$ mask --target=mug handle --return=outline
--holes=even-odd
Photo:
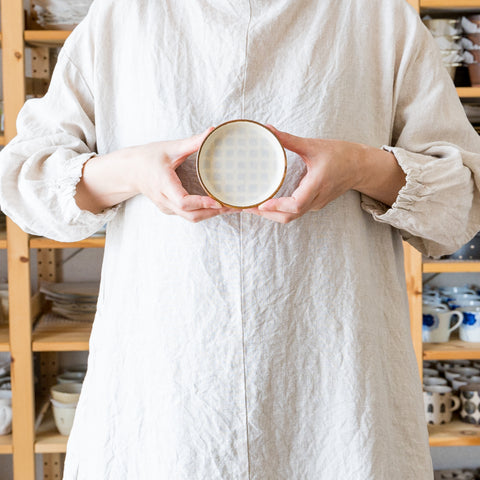
[[[461,312],[455,311],[453,311],[451,315],[450,320],[454,316],[458,318],[458,320],[456,324],[448,330],[449,333],[458,328],[459,328],[463,320],[463,316]]]
[[[450,408],[449,410],[452,412],[456,410],[461,406],[461,402],[458,396],[453,396],[452,394],[451,399],[453,404]]]

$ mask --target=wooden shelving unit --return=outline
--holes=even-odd
[[[0,454],[11,454],[13,453],[12,440],[12,435],[2,435],[4,436],[0,436]]]
[[[457,419],[445,425],[429,425],[428,427],[430,439],[430,445],[438,447],[451,446],[480,446],[480,426],[476,425],[472,425]]]
[[[457,273],[480,272],[480,261],[456,261],[444,260],[442,261],[434,261],[436,262],[429,261],[422,263],[422,269],[423,273]]]
[[[68,437],[60,434],[56,428],[53,418],[51,407],[47,413],[38,430],[35,439],[35,453],[48,454],[52,454],[65,453]]]
[[[30,236],[30,248],[48,248],[52,249],[71,248],[103,248],[105,244],[105,236],[103,235],[89,237],[81,241],[68,243],[59,242],[43,237]]]
[[[27,46],[54,47],[58,47],[62,45],[65,41],[71,32],[67,31],[55,30],[25,30],[24,35],[24,39]]]
[[[0,249],[6,249],[7,247],[7,238],[6,231],[0,231]]]
[[[44,261],[37,268],[39,276],[53,281],[57,278],[56,251],[63,248],[104,248],[105,236],[99,236],[73,243],[56,242],[45,238],[28,235],[7,218],[7,232],[0,232],[0,249],[7,249],[9,293],[10,327],[0,325],[0,351],[10,352],[15,361],[11,364],[13,421],[12,435],[0,436],[0,454],[13,454],[13,471],[15,480],[35,480],[35,453],[44,454],[44,479],[62,478],[60,454],[66,451],[67,437],[60,435],[54,425],[51,410],[37,432],[35,432],[35,401],[33,363],[34,354],[40,359],[42,377],[53,379],[57,363],[56,351],[88,351],[88,343],[92,324],[46,325],[34,321],[42,311],[41,297],[37,294],[32,297],[30,271],[31,249],[38,249],[37,257],[41,255]],[[0,135],[0,146],[8,143],[16,134],[16,117],[24,103],[28,85],[49,80],[44,64],[27,84],[25,72],[25,49],[29,48],[42,53],[41,58],[49,55],[48,48],[61,47],[71,32],[52,30],[25,30],[24,0],[0,0],[2,19],[0,39],[2,44],[5,127],[4,135]]]
[[[439,8],[451,10],[458,9],[480,9],[480,0],[420,0],[420,4],[421,8]]]
[[[34,328],[32,335],[32,351],[37,352],[79,351],[88,351],[89,347],[88,343],[91,331],[92,325],[86,322],[60,322],[57,324],[42,324],[42,318]]]
[[[410,281],[415,284],[415,289],[408,291],[411,305],[412,327],[412,336],[416,338],[420,337],[420,348],[415,349],[418,356],[420,372],[422,372],[422,360],[480,359],[480,343],[463,342],[458,337],[458,332],[454,332],[449,342],[437,344],[429,343],[421,344],[422,312],[422,306],[421,302],[423,273],[480,273],[480,261],[459,261],[451,260],[433,261],[425,259],[411,248],[413,260],[410,264],[407,274],[415,279]],[[452,422],[444,425],[428,426],[431,446],[480,446],[480,426],[472,425],[461,421],[455,416]],[[420,0],[420,9],[442,9],[458,14],[463,10],[476,10],[480,13],[480,0]],[[480,87],[460,87],[456,89],[459,97],[464,98],[480,99]]]

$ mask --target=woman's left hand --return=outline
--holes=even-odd
[[[393,203],[400,189],[405,183],[405,176],[392,153],[361,144],[338,140],[303,138],[279,131],[269,125],[268,127],[274,132],[283,146],[287,149],[298,154],[306,164],[307,172],[296,189],[290,197],[273,198],[254,208],[245,209],[246,211],[280,223],[288,223],[311,211],[319,210],[338,197],[352,189],[360,191],[389,205]]]

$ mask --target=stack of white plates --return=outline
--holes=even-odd
[[[78,321],[93,322],[95,315],[99,286],[98,282],[75,282],[55,283],[43,282],[40,287],[40,291],[45,295],[45,299],[52,302],[51,312],[70,320]]]
[[[36,15],[36,20],[38,24],[46,28],[63,28],[76,25],[85,17],[93,0],[35,0],[33,8]]]
[[[461,65],[463,61],[463,52],[462,47],[458,40],[461,38],[462,28],[458,18],[436,18],[424,17],[422,20],[433,36],[441,52],[443,62],[453,80],[457,67]]]

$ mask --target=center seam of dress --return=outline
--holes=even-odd
[[[250,464],[249,445],[248,422],[248,411],[247,392],[246,371],[245,352],[244,329],[244,306],[243,297],[244,293],[243,282],[243,231],[242,214],[241,211],[239,215],[240,223],[240,229],[239,233],[240,241],[240,311],[241,315],[242,335],[242,343],[243,365],[244,390],[245,402],[245,414],[246,436],[247,459],[248,473],[248,480],[250,480]]]
[[[252,9],[251,0],[249,0],[249,19],[247,24],[247,28],[245,42],[245,52],[244,59],[245,57],[244,66],[244,75],[242,89],[242,109],[241,118],[244,118],[245,104],[245,92],[246,88],[247,68],[248,49],[249,43],[249,34],[250,26],[252,18]]]
[[[248,480],[250,480],[250,461],[249,442],[248,419],[248,409],[247,392],[245,351],[244,320],[244,303],[243,298],[244,294],[243,275],[243,234],[242,211],[239,214],[239,229],[240,251],[240,307],[242,330],[242,343],[243,365],[244,386],[245,404],[246,439],[248,475]],[[244,118],[246,81],[249,38],[249,32],[252,16],[252,11],[251,0],[249,0],[249,19],[247,25],[245,44],[244,77],[242,88],[242,111],[241,118]]]

